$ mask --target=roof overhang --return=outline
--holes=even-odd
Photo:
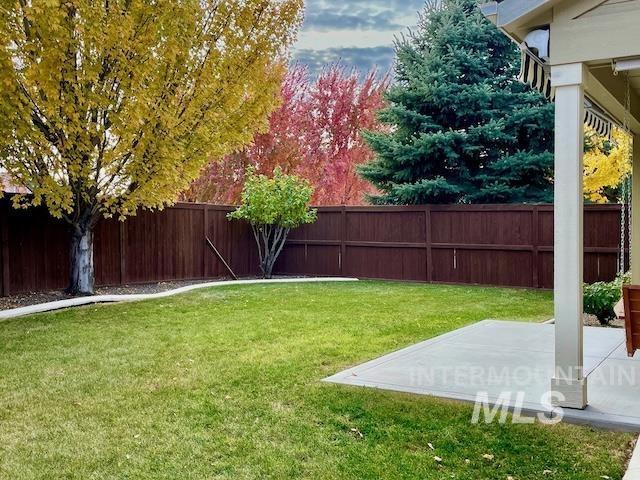
[[[503,0],[501,3],[496,1],[485,3],[480,6],[482,13],[501,29],[508,26],[526,22],[539,15],[547,9],[550,9],[559,0]]]
[[[497,26],[506,35],[519,45],[531,29],[531,24],[544,25],[551,23],[553,7],[563,0],[504,0],[500,2],[494,1],[481,4],[480,9],[484,16]]]
[[[585,94],[617,123],[627,126],[640,136],[640,68],[616,76],[612,69],[612,62],[640,59],[639,35],[637,27],[640,16],[640,9],[635,3],[600,0],[504,0],[484,3],[479,6],[482,13],[507,36],[520,46],[530,32],[543,26],[549,26],[551,31],[550,56],[548,63],[551,67],[574,63],[581,63],[587,66],[589,75],[585,78]],[[626,111],[625,94],[626,90],[625,79],[630,79],[630,112]]]

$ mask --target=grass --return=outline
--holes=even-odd
[[[631,436],[567,425],[470,425],[471,406],[411,395],[321,383],[321,379],[342,369],[412,343],[485,318],[539,321],[552,315],[551,293],[520,290],[373,282],[343,284],[283,284],[223,287],[147,302],[77,308],[0,323],[0,479],[201,479],[306,478],[375,479],[379,478],[468,479],[620,479]]]

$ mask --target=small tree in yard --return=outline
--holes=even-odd
[[[290,230],[304,224],[313,223],[317,217],[317,210],[308,208],[313,194],[313,190],[308,181],[293,175],[284,174],[279,167],[274,170],[272,178],[256,173],[253,167],[247,169],[241,204],[236,210],[227,216],[231,219],[246,220],[251,226],[258,249],[260,261],[260,267],[264,278],[271,278],[274,264],[282,250]]]
[[[16,207],[45,205],[53,216],[64,219],[72,229],[70,293],[93,293],[93,229],[99,218],[113,216],[123,219],[140,208],[161,209],[187,187],[210,158],[221,158],[250,142],[256,132],[265,131],[269,114],[276,106],[287,50],[293,41],[301,18],[302,0],[189,0],[178,1],[118,0],[103,1],[81,0],[18,0],[3,3],[0,12],[0,166],[7,171],[13,184],[31,192],[14,198]]]

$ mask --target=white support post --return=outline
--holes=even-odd
[[[631,241],[630,249],[631,253],[631,270],[632,282],[635,286],[640,284],[640,135],[637,134],[633,136],[633,148],[632,181],[631,220],[632,224]]]
[[[584,96],[584,83],[588,72],[582,63],[552,66],[551,74],[552,84],[555,88],[555,154],[554,217],[554,293],[555,327],[555,371],[551,383],[551,390],[560,394],[565,400],[555,398],[559,406],[583,409],[587,404],[587,381],[584,375],[583,350],[583,214],[584,198],[583,194]]]

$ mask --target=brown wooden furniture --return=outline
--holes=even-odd
[[[626,340],[627,352],[630,357],[634,355],[635,351],[640,348],[640,285],[627,285],[623,287],[624,314],[626,335]]]

